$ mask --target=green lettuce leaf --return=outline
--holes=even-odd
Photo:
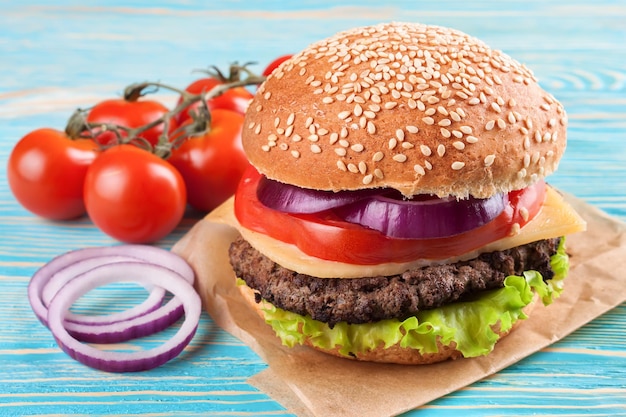
[[[500,337],[491,328],[499,322],[500,331],[508,331],[519,320],[527,318],[522,310],[533,300],[533,291],[539,295],[544,305],[548,305],[559,296],[563,288],[563,281],[568,272],[569,264],[563,237],[556,254],[551,257],[551,266],[556,275],[545,283],[541,274],[535,271],[525,271],[522,276],[509,276],[505,278],[503,288],[486,292],[477,300],[461,302],[435,309],[421,312],[403,321],[392,319],[366,324],[355,324],[339,323],[332,328],[325,323],[314,320],[309,316],[303,316],[283,310],[265,302],[265,321],[270,324],[284,345],[291,346],[304,343],[307,337],[313,345],[325,349],[339,348],[340,353],[347,356],[351,353],[368,351],[382,345],[389,347],[398,343],[403,347],[416,349],[423,353],[433,353],[437,351],[437,340],[446,345],[456,342],[456,348],[466,357],[474,357],[489,354]]]

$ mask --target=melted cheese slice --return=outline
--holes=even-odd
[[[477,250],[453,258],[433,260],[423,259],[402,263],[388,263],[373,265],[357,265],[320,259],[306,254],[294,245],[285,243],[260,233],[248,229],[239,224],[234,214],[232,198],[207,215],[206,219],[213,222],[226,224],[236,228],[239,232],[253,247],[278,264],[293,271],[322,278],[353,278],[384,275],[385,276],[399,274],[409,269],[428,265],[449,263],[476,258],[481,253],[505,250],[517,246],[544,239],[559,237],[586,230],[586,223],[563,198],[560,194],[548,186],[544,205],[538,214],[516,234],[491,243]]]

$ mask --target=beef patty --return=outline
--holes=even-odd
[[[454,302],[468,299],[478,292],[502,287],[504,279],[510,275],[520,275],[527,270],[537,270],[546,281],[554,276],[550,263],[550,257],[557,252],[560,238],[543,240],[506,250],[482,254],[475,259],[448,264],[413,269],[397,275],[348,279],[332,278],[319,278],[294,272],[275,263],[256,250],[244,239],[240,238],[230,245],[229,256],[236,276],[244,280],[255,292],[258,300],[263,299],[282,309],[302,315],[310,315],[313,319],[328,323],[331,327],[338,322],[359,323],[373,322],[391,318],[404,319],[424,310],[432,309]]]

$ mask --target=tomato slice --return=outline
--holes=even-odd
[[[545,199],[546,183],[542,180],[527,188],[509,193],[509,202],[501,214],[490,222],[478,228],[455,236],[442,238],[414,239],[393,238],[371,229],[341,220],[330,210],[312,214],[290,214],[271,209],[261,203],[257,197],[257,187],[262,177],[255,168],[250,167],[243,176],[235,196],[235,215],[242,226],[286,243],[295,245],[302,251],[308,255],[327,260],[362,265],[371,265],[393,262],[406,262],[418,259],[443,259],[458,256],[510,235],[525,225],[538,213]]]

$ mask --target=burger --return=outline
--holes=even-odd
[[[251,166],[242,179],[234,198],[221,208],[231,213],[230,222],[238,228],[239,236],[230,246],[229,257],[241,292],[286,346],[305,345],[336,356],[366,361],[408,364],[426,364],[452,359],[485,355],[539,304],[549,305],[561,292],[568,268],[565,235],[585,230],[585,223],[545,178],[556,170],[566,147],[567,116],[563,106],[540,86],[530,70],[509,56],[460,31],[431,25],[392,22],[347,30],[312,44],[280,65],[259,87],[246,113],[242,139]]]

